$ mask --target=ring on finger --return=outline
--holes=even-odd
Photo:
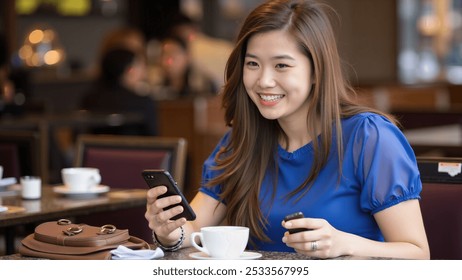
[[[311,244],[311,251],[316,251],[318,249],[318,245],[317,241],[312,241]]]

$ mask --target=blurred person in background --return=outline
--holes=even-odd
[[[146,75],[146,66],[144,57],[140,53],[124,48],[115,48],[107,51],[103,56],[100,62],[100,74],[92,89],[84,97],[80,107],[91,112],[98,113],[138,113],[142,115],[143,123],[137,126],[117,127],[105,127],[94,131],[94,133],[120,134],[129,135],[157,135],[157,114],[155,101],[150,96],[140,95],[137,91],[138,83],[144,80]]]
[[[147,66],[147,55],[146,40],[144,34],[140,30],[135,27],[129,26],[124,26],[113,29],[105,35],[100,45],[97,58],[97,62],[101,62],[104,56],[110,51],[114,49],[126,49],[131,51],[137,55],[141,62]],[[148,78],[146,74],[142,78],[137,80],[137,84],[132,85],[132,90],[141,95],[149,95],[150,93]],[[97,64],[97,72],[101,72],[101,63]],[[101,73],[96,74],[101,76]]]
[[[82,98],[78,107],[82,110],[97,114],[137,114],[141,119],[141,123],[135,124],[127,124],[119,126],[108,126],[94,127],[82,133],[122,135],[158,135],[156,102],[151,98],[147,81],[146,44],[144,36],[136,27],[123,26],[111,30],[103,37],[96,55],[94,68],[96,78],[89,90],[83,93]],[[82,131],[67,131],[69,140],[59,144],[64,158],[58,168],[72,166],[75,154],[75,137]]]
[[[138,29],[134,27],[127,26],[123,26],[112,30],[106,34],[101,43],[99,52],[100,56],[104,55],[106,53],[110,50],[116,48],[124,48],[132,50],[134,52],[146,55],[146,41],[144,36],[142,32]]]
[[[188,42],[181,37],[172,35],[165,38],[161,41],[161,67],[163,76],[162,95],[167,98],[203,96],[215,94],[217,90],[214,85],[213,81],[204,76],[191,66],[192,60],[188,48]]]
[[[233,44],[227,40],[211,37],[202,32],[199,24],[183,14],[178,14],[174,19],[170,30],[170,34],[181,37],[184,40],[188,42],[192,66],[200,73],[214,82],[214,86],[219,90],[224,84],[224,72],[227,60],[233,49]]]

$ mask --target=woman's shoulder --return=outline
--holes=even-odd
[[[361,113],[343,121],[342,126],[342,136],[344,143],[352,144],[356,147],[362,146],[368,149],[377,150],[377,148],[372,148],[381,146],[381,149],[387,150],[390,155],[397,152],[406,154],[412,150],[406,138],[400,128],[387,118],[379,114],[371,113]]]
[[[385,116],[372,112],[365,112],[363,113],[359,113],[353,116],[346,118],[342,119],[342,132],[346,138],[355,137],[362,137],[376,135],[374,136],[383,135],[394,135],[396,136],[402,134],[399,128],[389,119]]]
[[[231,129],[224,133],[224,134],[220,140],[218,142],[212,152],[209,156],[205,161],[205,166],[210,166],[215,165],[215,158],[218,152],[229,143],[232,129]]]
[[[387,125],[385,126],[387,126],[391,124],[394,125],[393,122],[384,115],[380,115],[380,114],[372,112],[364,112],[345,118],[342,119],[342,124],[344,127],[347,126],[362,126],[368,124],[373,124],[377,126]]]
[[[218,142],[213,152],[214,155],[222,148],[228,145],[231,139],[232,135],[232,129],[228,129],[230,130],[226,131]]]

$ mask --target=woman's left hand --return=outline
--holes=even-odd
[[[281,225],[287,229],[305,228],[308,230],[290,234],[286,231],[282,240],[288,246],[294,248],[296,252],[309,256],[321,258],[334,258],[342,255],[342,244],[341,239],[342,233],[333,227],[324,219],[306,218],[302,218],[285,222],[283,221]]]

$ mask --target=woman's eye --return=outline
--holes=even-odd
[[[280,63],[276,65],[276,68],[281,69],[289,67],[289,65],[281,63]]]
[[[246,62],[246,65],[252,67],[256,67],[259,65],[255,62],[253,61],[250,61]]]

